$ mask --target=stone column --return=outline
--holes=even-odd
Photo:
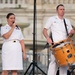
[[[18,0],[18,4],[21,4],[21,2],[22,1]]]
[[[42,4],[43,0],[36,0],[36,2],[38,5]]]
[[[28,3],[30,4],[34,4],[34,0],[29,0]]]
[[[22,4],[25,4],[25,0],[22,0]]]
[[[15,0],[13,0],[12,3],[13,4],[15,4]]]
[[[1,1],[4,3],[1,4],[5,4],[5,0]]]
[[[7,0],[7,4],[10,4],[10,0]]]

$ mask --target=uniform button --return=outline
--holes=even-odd
[[[15,40],[12,42],[17,42]]]

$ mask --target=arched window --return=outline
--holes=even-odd
[[[18,2],[18,0],[15,0],[15,4],[19,3]]]
[[[0,0],[0,3],[3,3],[3,0]]]
[[[10,4],[14,3],[13,2],[13,0],[10,0]]]
[[[8,2],[8,0],[5,0],[6,5]]]

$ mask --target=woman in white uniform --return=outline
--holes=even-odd
[[[23,51],[23,56],[25,60],[26,58],[26,54],[24,42],[24,38],[20,28],[19,26],[16,26],[15,19],[15,15],[12,13],[8,13],[6,17],[7,18],[7,22],[8,22],[6,25],[1,27],[1,36],[2,36],[4,40],[2,48],[2,68],[3,72],[2,70],[2,75],[8,75],[8,71],[11,70],[12,74],[13,75],[18,75],[17,72],[17,70],[23,70],[23,64],[22,53]]]

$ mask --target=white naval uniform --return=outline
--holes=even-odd
[[[9,38],[7,39],[3,38],[4,40],[2,48],[2,69],[5,70],[23,70],[23,64],[22,53],[22,49],[21,45],[19,41],[25,38],[23,37],[20,27],[19,30],[16,26],[13,32]],[[11,28],[7,23],[6,25],[1,27],[1,36],[9,31]]]
[[[46,24],[44,28],[49,29],[50,29],[50,30],[52,33],[52,37],[54,42],[58,42],[67,38],[67,36],[65,35],[67,35],[64,23],[63,18],[62,20],[57,17],[59,16],[52,16],[54,17],[50,17],[46,23]],[[56,63],[54,55],[51,53],[51,61],[49,65],[48,74],[49,75],[56,75],[56,74],[58,67]],[[59,75],[67,75],[67,66],[63,67],[61,67],[59,68],[60,72],[59,70]],[[67,19],[65,19],[68,31],[69,33],[72,28],[70,21]]]

